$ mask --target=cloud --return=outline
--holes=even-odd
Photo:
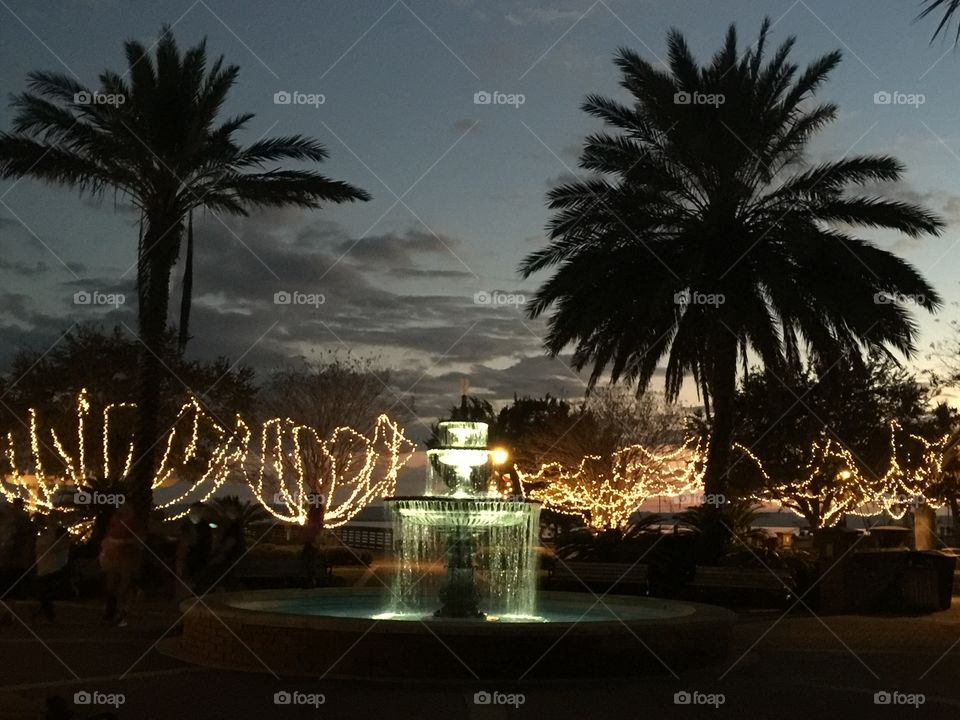
[[[516,27],[531,24],[538,24],[549,25],[560,22],[573,23],[581,19],[585,14],[585,8],[578,9],[571,7],[567,9],[551,6],[547,7],[525,3],[505,15],[507,22]],[[570,5],[570,3],[560,3],[555,5]]]
[[[432,419],[449,405],[462,376],[469,376],[476,392],[494,401],[508,401],[514,393],[580,396],[583,386],[561,362],[543,358],[544,321],[526,318],[522,301],[531,291],[501,282],[479,279],[460,265],[447,249],[463,250],[460,238],[413,229],[357,238],[336,223],[306,213],[267,211],[244,218],[200,219],[196,226],[194,297],[189,358],[229,357],[265,372],[337,349],[378,357],[384,366],[394,368],[402,391],[410,388],[421,416]],[[68,278],[54,285],[53,304],[48,314],[37,312],[26,295],[1,295],[0,329],[10,341],[0,354],[26,346],[45,349],[73,323],[94,320],[108,326],[122,322],[132,333],[136,328],[135,279],[132,274],[120,281],[108,271]],[[129,301],[117,307],[74,303],[74,292],[123,293]],[[170,321],[177,321],[182,267],[176,267],[171,285]],[[314,301],[277,303],[280,292],[297,293]],[[494,291],[511,300],[491,301]]]
[[[389,272],[397,277],[412,278],[472,278],[472,273],[465,271],[434,269],[425,269],[405,267],[403,268],[394,268]]]
[[[476,119],[470,118],[463,118],[454,122],[451,127],[452,132],[457,135],[462,135],[470,131],[475,132],[480,131],[474,127],[480,122]]]
[[[374,269],[389,269],[393,267],[412,264],[419,255],[447,255],[460,244],[457,240],[441,234],[436,235],[416,230],[410,230],[402,235],[392,233],[376,236],[370,236],[359,239],[345,239],[333,246],[333,252],[342,254],[350,262],[358,266]]]
[[[581,179],[577,176],[568,172],[564,172],[557,175],[550,177],[545,180],[545,185],[550,189],[560,186],[580,182]]]
[[[37,261],[33,264],[19,261],[0,258],[0,272],[10,272],[25,277],[31,277],[43,274],[49,270],[49,266],[44,261]]]

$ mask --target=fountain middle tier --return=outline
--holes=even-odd
[[[385,500],[385,504],[405,522],[440,527],[485,527],[493,525],[515,525],[528,523],[533,507],[539,511],[539,502],[526,500],[507,500],[495,498],[457,498],[449,496],[417,496],[413,497],[393,497]]]

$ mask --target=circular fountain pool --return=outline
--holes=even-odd
[[[607,678],[681,669],[718,662],[727,654],[734,615],[729,611],[709,606],[641,598],[538,591],[539,503],[502,496],[489,460],[485,422],[453,421],[438,424],[438,445],[428,451],[427,485],[424,496],[385,498],[394,520],[392,554],[395,569],[385,592],[351,589],[266,591],[217,595],[198,603],[186,600],[183,637],[165,641],[164,647],[177,657],[203,664],[295,675],[441,681]],[[461,408],[466,417],[466,397]]]
[[[611,595],[599,599],[587,593],[540,592],[536,617],[489,618],[484,621],[415,615],[389,616],[384,614],[385,594],[375,590],[325,589],[226,593],[206,598],[203,604],[184,603],[184,635],[164,642],[164,650],[182,659],[206,665],[289,675],[399,680],[461,681],[619,677],[673,671],[720,662],[727,652],[734,615],[725,609],[700,604]]]
[[[557,623],[606,622],[622,620],[657,620],[677,618],[693,614],[695,610],[693,605],[643,599],[617,605],[616,611],[604,604],[588,604],[554,593],[541,596],[536,615],[488,615],[484,622],[519,623]],[[324,596],[300,595],[283,599],[237,599],[228,603],[232,608],[289,615],[367,619],[416,622],[420,621],[439,622],[476,622],[472,620],[436,618],[429,614],[384,612],[384,599],[379,594],[370,598],[351,596]]]

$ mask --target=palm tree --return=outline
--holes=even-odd
[[[641,394],[664,359],[667,399],[676,401],[686,375],[691,375],[712,419],[705,492],[725,493],[738,367],[752,352],[771,371],[799,367],[803,350],[827,367],[845,354],[872,348],[912,353],[917,330],[904,303],[885,301],[909,295],[930,312],[939,307],[940,297],[917,271],[902,259],[852,234],[856,226],[896,230],[912,237],[940,231],[943,222],[923,208],[849,189],[901,178],[902,164],[887,156],[850,157],[810,167],[803,165],[803,153],[812,136],[837,116],[836,105],[813,103],[813,96],[842,58],[838,51],[821,57],[801,72],[787,60],[795,39],[789,38],[768,60],[766,51],[770,22],[766,20],[755,48],[741,52],[733,25],[711,63],[700,68],[679,31],[668,34],[669,70],[662,70],[625,48],[614,59],[633,102],[626,104],[591,94],[581,107],[614,129],[587,137],[579,166],[595,175],[557,187],[549,193],[549,245],[527,256],[519,269],[525,278],[545,268],[557,268],[539,289],[527,310],[532,318],[549,312],[546,348],[554,357],[571,345],[576,369],[591,366],[590,387],[608,371],[612,382],[630,381]]]
[[[124,43],[128,70],[122,75],[108,70],[99,75],[100,89],[93,91],[66,75],[38,71],[28,74],[28,92],[13,97],[13,133],[0,133],[0,178],[31,177],[50,184],[67,186],[97,197],[109,190],[130,200],[141,214],[138,260],[138,324],[142,346],[140,354],[136,454],[131,495],[138,512],[145,516],[153,499],[150,488],[156,463],[162,369],[161,350],[167,325],[171,271],[180,254],[185,224],[188,228],[186,267],[192,269],[192,213],[196,209],[244,216],[252,208],[295,205],[314,209],[324,203],[369,199],[367,193],[348,184],[328,178],[312,170],[268,168],[281,160],[319,162],[328,157],[325,148],[316,140],[298,135],[263,139],[244,147],[235,138],[254,116],[246,113],[221,120],[221,110],[239,74],[238,66],[224,64],[222,56],[208,66],[205,40],[182,54],[169,28],[162,28],[154,54],[137,41]],[[186,342],[191,283],[187,274],[180,322],[181,346]]]
[[[946,32],[950,24],[960,9],[960,0],[923,0],[924,9],[920,13],[917,18],[918,20],[923,19],[936,12],[942,12],[942,17],[933,35],[933,39],[936,39],[942,32]],[[955,41],[960,43],[960,26],[958,26]]]
[[[231,522],[236,522],[245,530],[251,527],[270,522],[272,518],[260,503],[247,500],[241,501],[237,495],[231,495],[213,499],[209,505],[213,516],[222,527]]]

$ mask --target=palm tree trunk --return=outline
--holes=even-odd
[[[711,435],[708,447],[707,466],[704,477],[705,493],[709,495],[726,495],[728,481],[727,472],[730,459],[734,424],[734,406],[736,387],[736,370],[737,348],[736,339],[731,335],[726,334],[720,341],[712,346],[715,353],[711,367],[710,389],[712,398],[712,422]]]
[[[180,309],[180,317],[178,346],[179,352],[183,354],[189,339],[189,323],[192,300],[193,274],[193,259],[194,247],[192,210],[188,216],[187,243],[184,268],[182,293]]]
[[[182,228],[179,219],[170,220],[163,214],[158,218],[148,218],[138,267],[139,303],[138,313],[140,342],[138,365],[139,374],[137,427],[134,439],[134,461],[130,491],[132,506],[141,519],[146,520],[152,506],[152,484],[156,473],[161,435],[161,407],[166,368],[163,360],[169,301],[169,283],[178,239]]]

